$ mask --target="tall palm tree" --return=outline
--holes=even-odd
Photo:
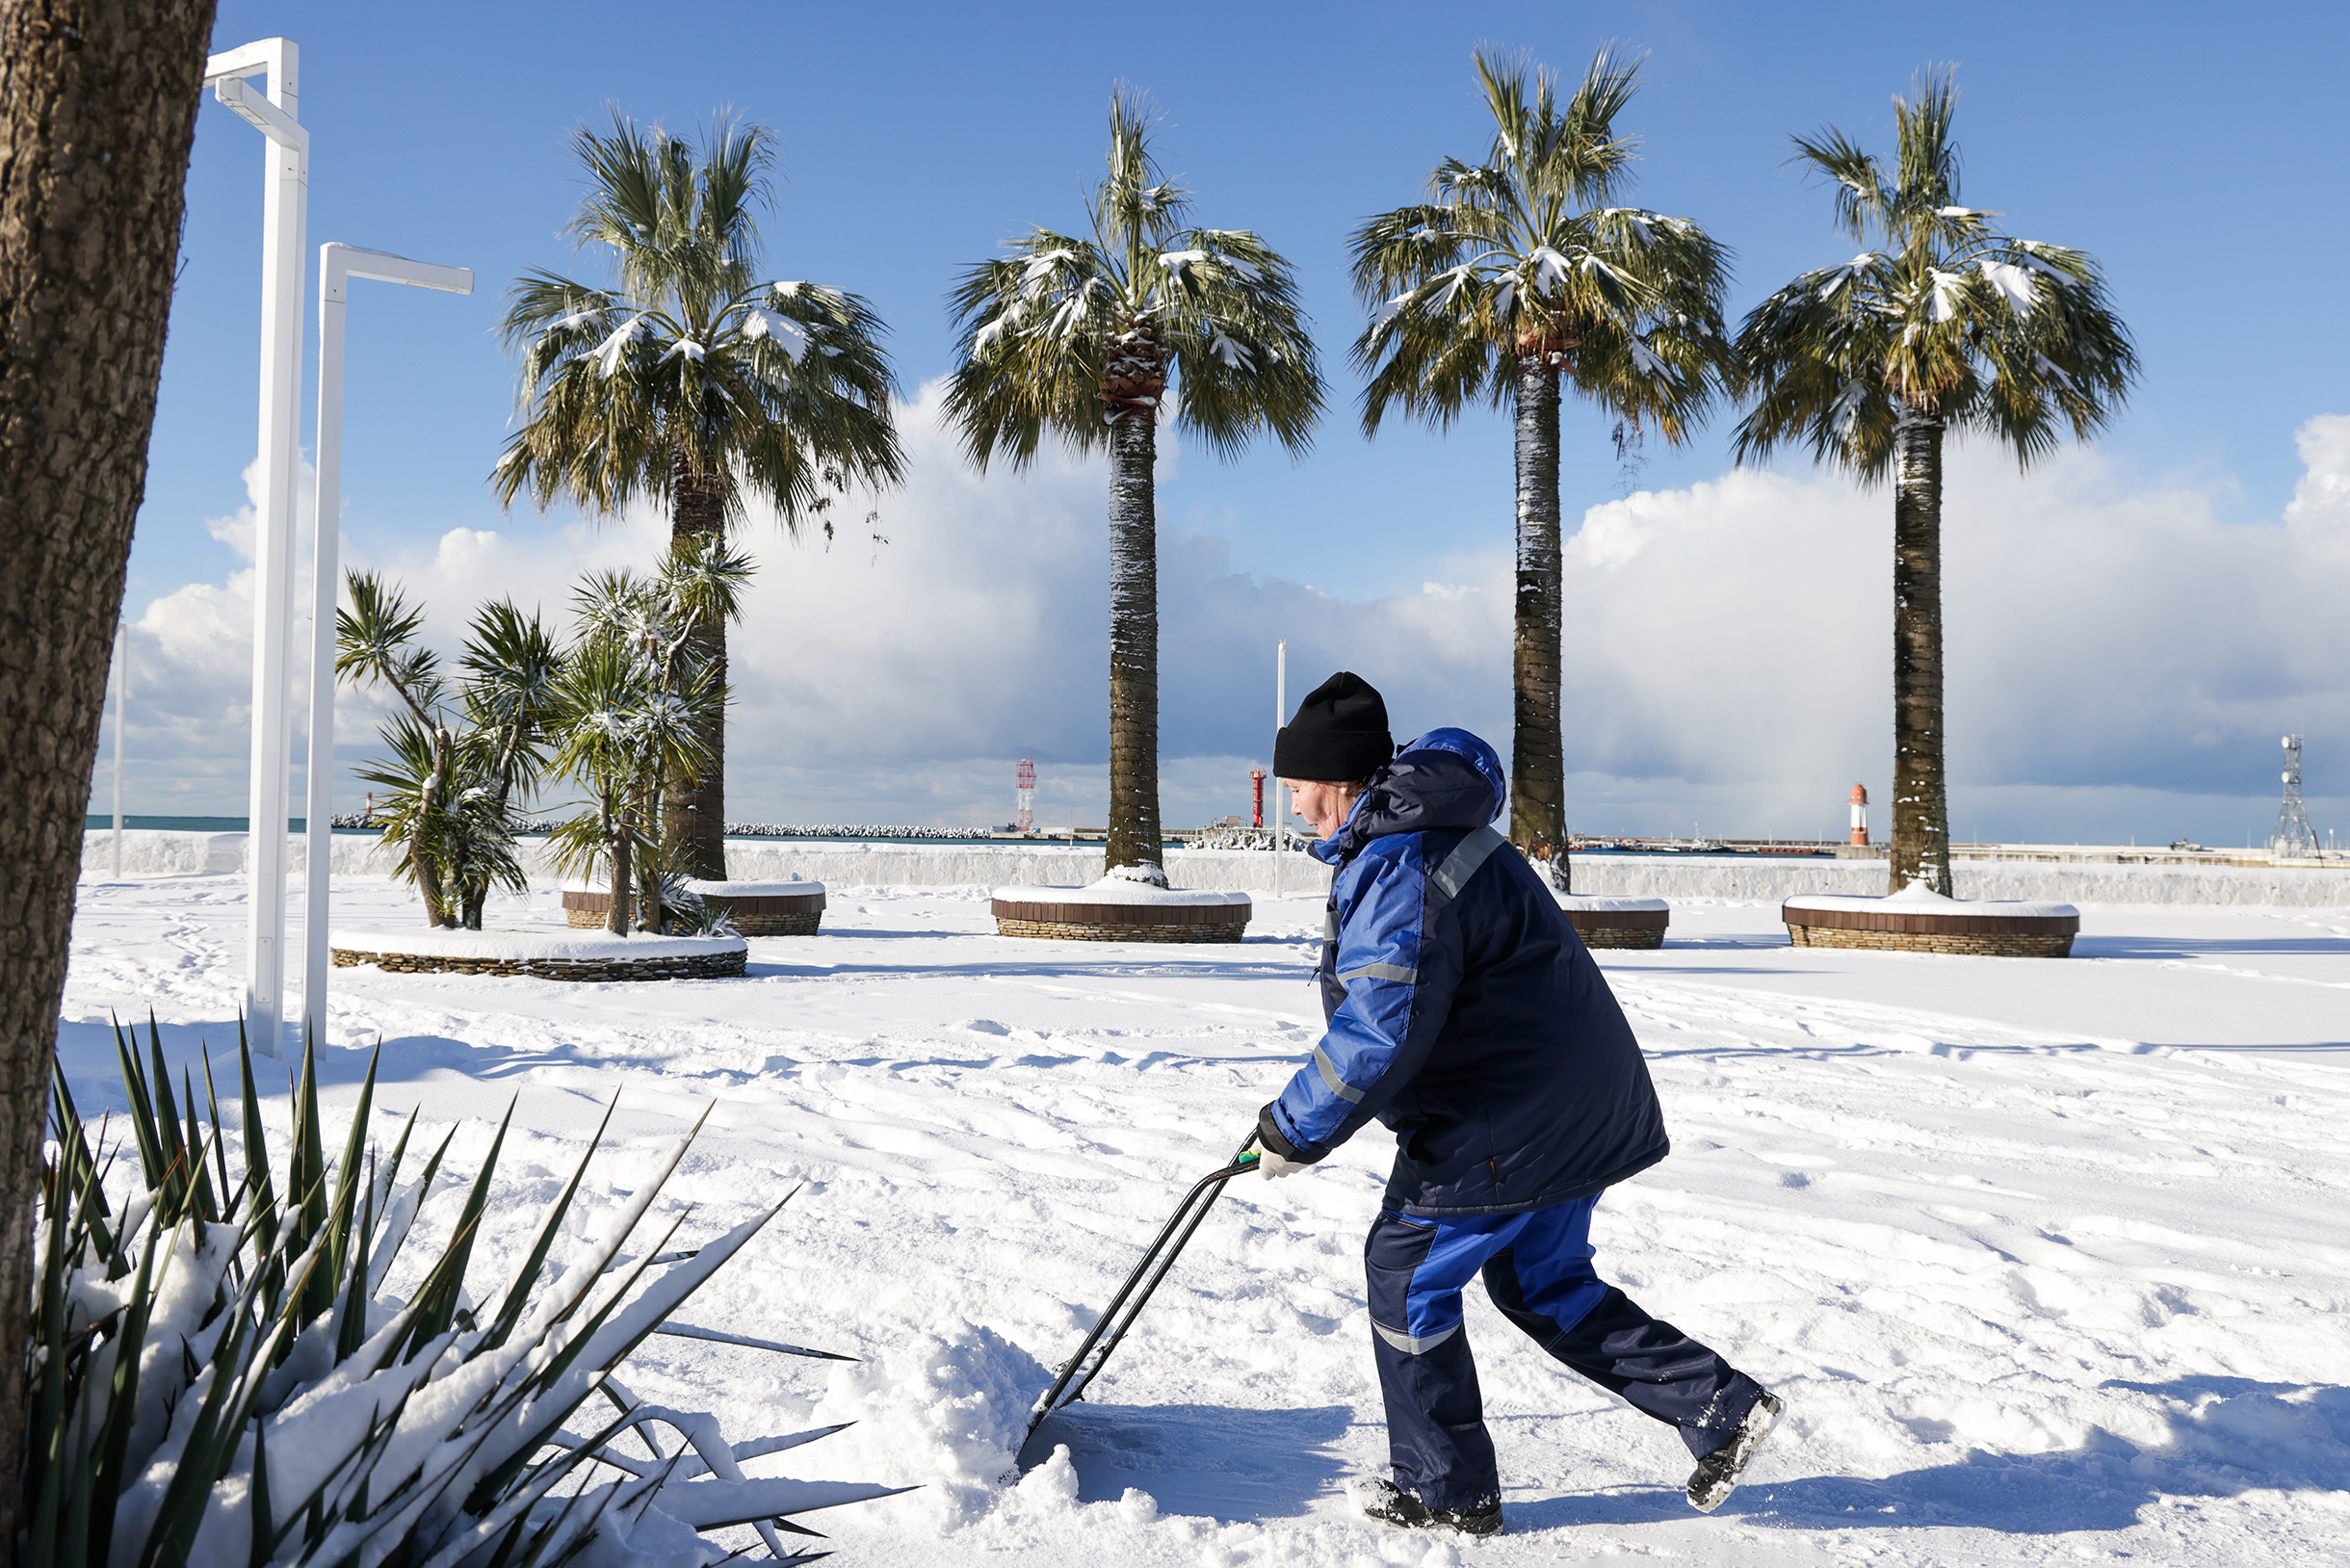
[[[1558,460],[1562,388],[1570,387],[1617,421],[1618,441],[1651,428],[1674,445],[1684,442],[1722,383],[1729,355],[1721,316],[1729,252],[1690,221],[1619,204],[1637,144],[1615,125],[1638,87],[1638,62],[1610,46],[1598,51],[1581,82],[1562,104],[1553,73],[1478,52],[1475,65],[1496,135],[1481,163],[1448,158],[1429,175],[1429,200],[1371,217],[1352,236],[1354,289],[1378,314],[1353,347],[1355,362],[1371,378],[1362,402],[1364,431],[1374,435],[1391,405],[1444,431],[1475,402],[1514,405],[1517,519],[1511,839],[1532,859],[1549,862],[1555,885],[1568,888],[1560,695],[1563,618]]]
[[[608,515],[643,497],[668,506],[674,547],[688,548],[737,524],[752,495],[771,503],[792,537],[850,486],[897,483],[904,461],[890,411],[893,380],[877,319],[860,297],[808,282],[755,280],[760,242],[753,212],[768,203],[772,133],[720,115],[700,152],[658,126],[643,130],[616,113],[609,135],[579,129],[572,142],[590,187],[568,230],[579,246],[608,248],[616,283],[598,288],[535,268],[512,284],[502,334],[522,360],[519,426],[492,476],[503,504],[526,493],[542,509],[561,496]],[[692,771],[673,773],[665,791],[663,835],[692,875],[723,877],[724,717],[714,711]],[[725,621],[710,617],[698,632],[716,687],[726,687]]]
[[[1007,245],[1008,256],[969,267],[950,299],[961,339],[945,405],[978,468],[1002,456],[1017,469],[1031,462],[1048,431],[1075,453],[1109,450],[1111,497],[1110,803],[1107,867],[1137,867],[1163,882],[1158,789],[1155,462],[1157,428],[1162,415],[1228,458],[1263,431],[1301,455],[1322,402],[1322,385],[1290,265],[1251,231],[1184,227],[1189,195],[1162,175],[1148,150],[1144,101],[1124,88],[1112,95],[1108,174],[1088,202],[1091,238],[1037,228]]]
[[[1894,507],[1894,771],[1889,893],[1919,881],[1946,896],[1952,893],[1945,758],[1940,541],[1945,434],[1979,433],[2000,442],[2024,467],[2056,448],[2061,425],[2085,440],[2117,414],[2138,364],[2128,330],[2109,306],[2102,271],[2087,252],[2008,235],[1992,222],[1999,214],[1959,205],[1959,152],[1949,134],[1957,91],[1950,72],[1926,71],[1918,81],[1915,103],[1896,97],[1896,159],[1890,170],[1831,126],[1815,138],[1793,138],[1797,161],[1833,183],[1839,224],[1865,249],[1846,263],[1802,274],[1757,307],[1742,324],[1736,349],[1756,401],[1738,428],[1735,451],[1741,461],[1800,439],[1815,459],[1838,463],[1869,484],[1892,478]]]
[[[20,739],[0,751],[0,877],[10,911],[0,987],[0,1346],[22,1346],[36,1282],[35,1206],[43,1185],[54,1058],[91,781],[136,514],[141,507],[186,200],[187,172],[215,0],[135,0],[71,11],[0,7],[0,56],[7,64],[0,102],[0,730]],[[34,1510],[18,1508],[27,1440],[52,1441],[34,1415],[39,1383],[13,1374],[0,1382],[0,1551],[12,1557]]]

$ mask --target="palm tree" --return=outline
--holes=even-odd
[[[1756,399],[1736,435],[1740,461],[1800,439],[1815,459],[1839,463],[1868,484],[1892,478],[1894,503],[1894,756],[1890,893],[1917,882],[1951,894],[1945,758],[1940,540],[1945,433],[1985,433],[2004,445],[2024,467],[2056,448],[2060,423],[2084,440],[2113,419],[2138,368],[2128,332],[2108,305],[2102,273],[2086,252],[2002,233],[1990,212],[1959,205],[1959,152],[1949,136],[1956,88],[1948,71],[1921,73],[1915,104],[1896,97],[1896,161],[1890,170],[1834,128],[1793,141],[1797,161],[1833,183],[1839,223],[1865,250],[1846,263],[1802,274],[1756,308],[1742,325],[1736,350]]]
[[[1722,383],[1729,357],[1721,314],[1729,253],[1690,221],[1614,203],[1628,185],[1636,144],[1614,125],[1638,87],[1638,62],[1608,46],[1598,51],[1581,82],[1562,105],[1553,74],[1477,53],[1475,67],[1497,132],[1480,164],[1447,158],[1429,176],[1430,200],[1373,216],[1352,237],[1354,289],[1378,314],[1354,345],[1355,363],[1371,378],[1362,402],[1364,431],[1374,435],[1391,405],[1445,431],[1475,402],[1515,405],[1517,521],[1511,838],[1529,858],[1549,862],[1555,885],[1568,888],[1560,695],[1563,617],[1558,460],[1562,384],[1613,416],[1619,446],[1651,427],[1675,446],[1684,442]]]
[[[754,281],[760,245],[753,209],[767,203],[772,133],[720,115],[701,153],[658,126],[643,131],[616,113],[609,135],[579,129],[572,144],[590,187],[568,230],[581,247],[609,247],[617,282],[601,289],[535,268],[510,287],[503,338],[521,357],[520,422],[492,477],[502,504],[527,492],[542,510],[560,495],[608,516],[640,497],[667,504],[676,546],[728,531],[753,495],[771,504],[794,538],[804,522],[822,521],[836,493],[899,482],[904,461],[890,411],[893,380],[877,319],[860,297],[810,283]],[[724,877],[724,717],[712,713],[693,772],[673,774],[666,789],[662,832],[693,875]],[[704,622],[702,653],[719,689],[727,684],[724,618]]]
[[[425,613],[375,573],[346,573],[350,610],[338,610],[336,673],[362,687],[382,683],[403,705],[379,731],[389,752],[356,771],[385,794],[384,844],[401,849],[398,875],[416,884],[431,926],[481,929],[486,897],[493,888],[527,890],[527,879],[512,845],[519,823],[511,797],[533,793],[545,766],[552,690],[562,663],[552,637],[535,614],[527,617],[508,599],[483,606],[465,641],[455,697],[465,720],[460,728],[448,718],[451,693],[437,656],[420,641]]]
[[[1110,465],[1111,607],[1110,870],[1136,867],[1163,883],[1158,789],[1156,564],[1154,467],[1158,421],[1171,410],[1174,425],[1230,458],[1262,431],[1302,455],[1322,401],[1321,381],[1289,263],[1249,230],[1184,228],[1189,195],[1161,174],[1148,150],[1144,102],[1124,88],[1112,95],[1108,174],[1088,202],[1091,238],[1037,228],[1007,245],[1008,256],[969,267],[950,298],[961,339],[945,406],[979,469],[1000,455],[1021,469],[1032,459],[1048,430],[1076,454],[1107,448]]]
[[[138,0],[89,12],[6,11],[5,180],[0,180],[0,299],[9,301],[0,384],[0,532],[8,566],[0,575],[0,728],[20,739],[0,753],[0,883],[11,913],[0,1006],[0,1346],[21,1346],[37,1284],[36,1203],[42,1187],[54,1055],[82,854],[82,827],[136,515],[142,504],[205,53],[217,8],[208,0]],[[0,1539],[9,1555],[37,1515],[17,1500],[30,1433],[39,1445],[59,1435],[39,1424],[38,1382],[15,1375],[0,1380]]]

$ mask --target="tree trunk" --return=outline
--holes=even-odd
[[[724,853],[724,775],[725,710],[722,704],[702,726],[707,759],[696,776],[676,772],[665,780],[661,816],[662,841],[679,871],[688,877],[723,880],[726,875]],[[723,529],[728,482],[724,476],[696,476],[681,453],[673,465],[672,548],[688,547]],[[691,646],[697,659],[705,663],[721,688],[727,683],[727,632],[723,617],[715,617],[694,632]]]
[[[1119,410],[1110,430],[1111,494],[1110,515],[1111,567],[1110,811],[1106,869],[1162,865],[1163,852],[1157,772],[1157,631],[1155,509],[1155,408],[1140,406]]]
[[[30,1286],[32,1222],[91,769],[135,515],[143,494],[195,118],[214,9],[211,0],[13,0],[0,8],[0,728],[17,739],[0,756],[0,1558],[15,1553],[25,1405],[19,1362]]]
[[[1941,418],[1910,410],[1899,417],[1895,431],[1894,603],[1894,757],[1889,893],[1898,893],[1915,879],[1948,897],[1952,894],[1945,764],[1940,541],[1943,427]]]
[[[609,933],[625,936],[630,933],[633,911],[633,874],[630,834],[624,825],[614,830],[616,820],[609,796],[605,798],[603,815],[606,843],[610,853],[609,903],[606,928]]]
[[[457,928],[461,922],[452,909],[449,892],[442,879],[438,866],[424,849],[429,824],[436,814],[448,810],[447,797],[455,781],[454,740],[447,728],[436,726],[431,735],[434,772],[420,792],[416,816],[417,833],[411,843],[411,860],[430,928]]]
[[[1516,413],[1517,548],[1514,669],[1514,726],[1511,787],[1511,840],[1528,859],[1549,870],[1554,884],[1563,892],[1570,886],[1563,802],[1563,756],[1560,713],[1562,603],[1558,463],[1560,399],[1558,373],[1542,353],[1517,355]]]

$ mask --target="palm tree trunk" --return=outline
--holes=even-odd
[[[447,728],[436,726],[431,735],[433,772],[420,792],[416,816],[417,831],[411,842],[411,860],[419,892],[427,912],[430,928],[455,928],[458,925],[437,864],[427,850],[427,835],[434,816],[447,809],[445,797],[455,781],[452,737]]]
[[[1560,721],[1562,604],[1558,464],[1560,396],[1557,373],[1541,353],[1517,355],[1516,415],[1517,544],[1514,674],[1514,727],[1511,788],[1511,840],[1529,860],[1548,868],[1554,884],[1563,892],[1571,886],[1563,811],[1563,753]]]
[[[1111,495],[1110,521],[1111,558],[1110,693],[1110,800],[1106,867],[1160,866],[1163,852],[1157,782],[1157,629],[1155,511],[1155,409],[1131,406],[1119,412],[1110,430]]]
[[[9,1359],[0,1382],[0,1562],[15,1556],[25,1420],[21,1361],[52,1063],[100,715],[136,513],[142,501],[203,60],[215,10],[211,0],[21,0],[0,7],[0,724],[16,741],[0,754],[0,1340]]]
[[[613,797],[608,792],[602,799],[602,828],[610,857],[609,902],[606,929],[610,934],[628,935],[632,927],[634,872],[631,850],[632,837],[619,814],[625,807],[616,811]]]
[[[1948,897],[1952,891],[1944,748],[1943,648],[1940,576],[1943,423],[1939,417],[1910,409],[1901,415],[1895,427],[1894,611],[1894,758],[1889,893],[1898,893],[1915,879]]]
[[[724,853],[724,806],[725,716],[722,704],[704,724],[702,736],[708,758],[696,776],[674,773],[664,784],[662,809],[662,839],[678,870],[690,877],[723,880],[726,875]],[[686,547],[722,530],[728,483],[724,476],[695,475],[682,452],[673,462],[672,546]],[[726,628],[722,617],[711,617],[693,633],[692,649],[722,688],[728,679]]]

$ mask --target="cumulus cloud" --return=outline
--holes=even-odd
[[[2298,433],[2307,475],[2282,520],[2229,522],[2202,490],[2136,484],[2092,452],[2069,452],[2023,476],[1989,453],[1954,449],[1945,496],[1947,690],[1956,829],[2008,838],[2264,834],[2278,732],[2308,731],[2313,810],[2342,815],[2337,774],[2350,772],[2350,627],[2333,607],[2350,600],[2350,417],[2319,416]],[[1106,801],[1108,562],[1105,471],[1050,455],[1025,474],[973,474],[939,421],[935,384],[901,412],[911,461],[908,486],[878,499],[877,540],[846,505],[833,542],[786,543],[767,516],[750,520],[761,569],[734,641],[729,791],[732,815],[784,821],[1003,822],[1010,811],[1010,760],[1033,749],[1043,775],[1042,820],[1099,823]],[[1841,799],[1855,778],[1880,796],[1890,761],[1890,498],[1830,475],[1739,470],[1684,489],[1640,493],[1589,510],[1566,551],[1565,703],[1573,825],[1594,831],[1841,835]],[[1292,701],[1333,668],[1352,667],[1383,688],[1399,733],[1453,722],[1508,745],[1511,561],[1504,548],[1412,562],[1422,588],[1366,603],[1235,570],[1223,539],[1162,529],[1160,566],[1162,788],[1171,823],[1243,810],[1247,769],[1270,749],[1273,643],[1291,641]],[[133,773],[138,809],[242,811],[251,585],[249,571],[157,598],[136,622],[135,660],[153,668],[132,722],[152,722],[184,805],[150,803]],[[479,523],[366,562],[401,578],[431,608],[435,635],[452,644],[476,603],[504,592],[561,618],[570,582],[584,569],[652,562],[665,533],[657,516],[528,540],[485,508]],[[379,704],[346,691],[337,714],[344,765],[367,751]]]

